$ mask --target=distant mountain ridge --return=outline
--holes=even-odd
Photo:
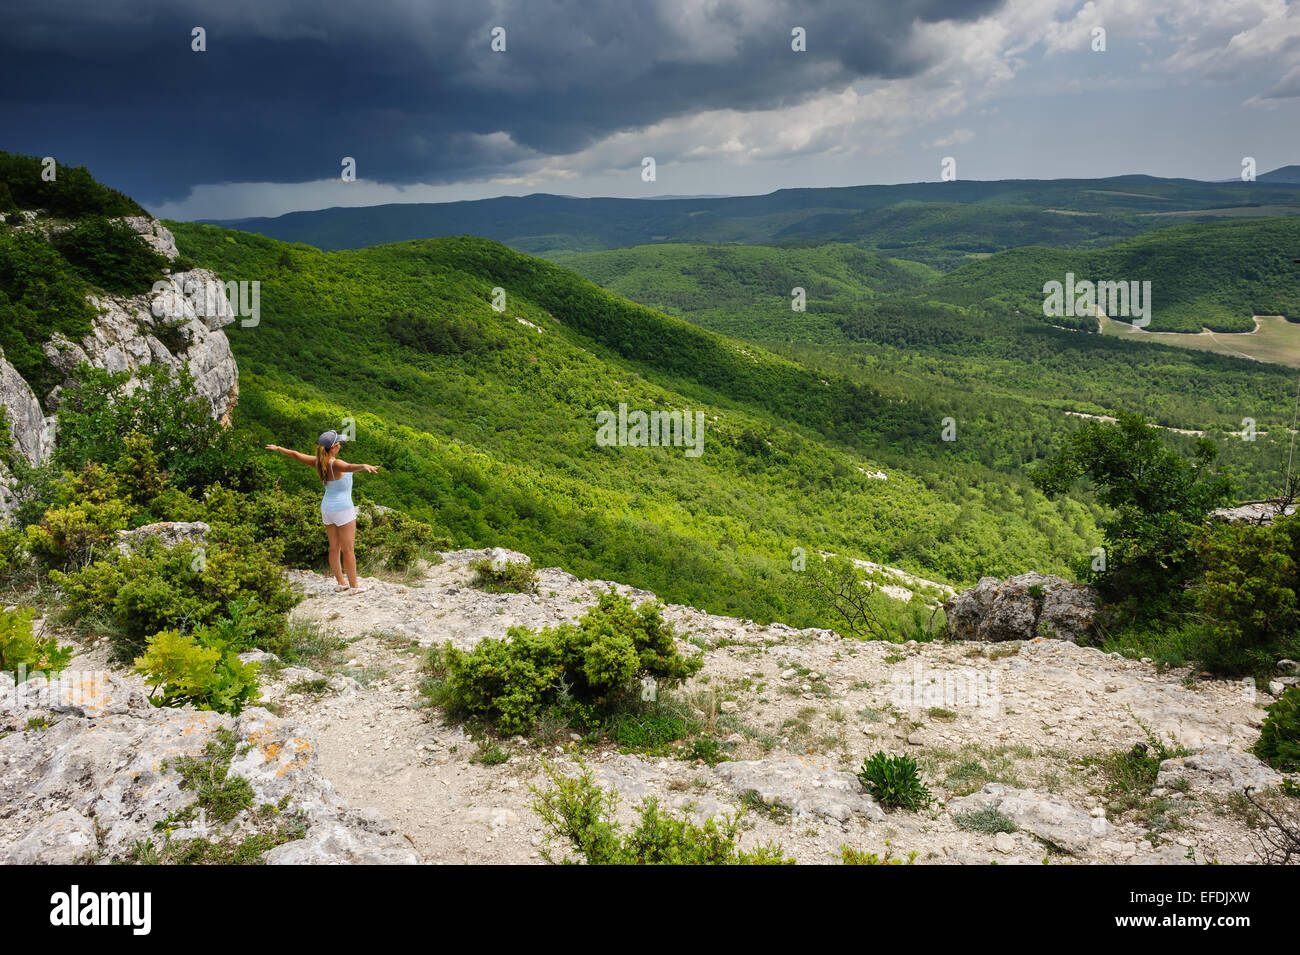
[[[1257,177],[1257,182],[1295,184],[1300,184],[1300,164],[1294,164],[1278,168]]]
[[[330,250],[360,248],[413,239],[470,234],[490,238],[532,255],[563,251],[592,251],[655,242],[774,244],[838,242],[953,269],[969,257],[1032,243],[1064,248],[1103,245],[1170,224],[1164,214],[1210,218],[1248,214],[1266,205],[1269,215],[1300,215],[1300,181],[1292,180],[1293,165],[1262,175],[1255,183],[1215,183],[1137,175],[1090,179],[923,182],[893,185],[784,189],[765,195],[716,198],[574,198],[545,194],[443,203],[393,204],[296,212],[277,217],[213,220],[215,224]]]

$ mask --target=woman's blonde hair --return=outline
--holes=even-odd
[[[332,454],[333,448],[328,449],[318,444],[316,448],[316,455],[315,466],[322,481],[327,482],[332,479],[333,472],[332,461],[333,457]]]

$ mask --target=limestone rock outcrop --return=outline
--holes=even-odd
[[[374,811],[351,811],[320,771],[315,739],[303,725],[254,706],[236,717],[209,712],[157,707],[115,674],[99,673],[67,674],[52,683],[39,676],[16,686],[9,680],[0,681],[0,819],[8,836],[0,847],[0,864],[72,863],[126,858],[142,840],[161,843],[155,824],[175,819],[169,838],[238,842],[249,834],[251,814],[243,811],[227,821],[184,812],[196,803],[195,789],[183,786],[185,760],[226,760],[226,780],[245,780],[250,796],[249,811],[274,806],[279,817],[296,822],[304,830],[267,854],[267,862],[416,864],[422,861],[414,848]]]
[[[995,809],[1018,827],[1067,852],[1078,855],[1088,852],[1095,839],[1108,835],[1109,825],[1104,818],[1092,816],[1088,811],[1073,805],[1060,796],[1007,786],[1001,783],[989,783],[976,793],[950,801],[946,809],[954,816],[982,810]]]
[[[1263,791],[1276,788],[1282,784],[1282,776],[1252,754],[1220,745],[1207,747],[1197,753],[1165,760],[1160,764],[1156,785],[1157,790],[1184,792],[1195,795],[1208,794],[1224,796],[1234,792]]]
[[[224,330],[237,319],[219,276],[208,270],[196,269],[173,273],[134,296],[92,295],[87,298],[96,311],[90,332],[76,341],[56,333],[40,347],[64,380],[47,394],[38,394],[0,352],[0,408],[5,409],[12,444],[28,465],[39,465],[47,459],[54,447],[56,418],[62,390],[74,380],[77,367],[83,362],[109,372],[129,372],[128,390],[139,386],[138,374],[147,366],[163,366],[174,372],[185,367],[193,377],[197,393],[211,406],[213,417],[227,423],[238,398],[238,369]],[[172,233],[148,215],[122,219],[150,246],[173,262],[179,256]],[[0,459],[0,523],[7,519],[15,507],[13,471]]]
[[[135,296],[93,296],[89,299],[98,311],[91,333],[76,343],[58,334],[43,346],[51,363],[70,381],[81,362],[111,372],[130,372],[133,377],[148,365],[162,365],[174,372],[185,366],[194,378],[197,392],[212,405],[213,416],[226,421],[238,398],[238,370],[223,329],[236,319],[216,273],[198,269],[173,275],[150,290]],[[48,405],[57,406],[58,393],[46,397]]]
[[[1059,639],[1074,643],[1091,633],[1097,606],[1097,596],[1092,588],[1071,583],[1057,576],[1028,573],[1001,580],[990,577],[982,578],[976,586],[949,598],[943,605],[953,639],[986,641],[1029,640],[1039,637]]]
[[[128,553],[145,541],[151,539],[158,539],[164,548],[170,549],[182,543],[192,542],[202,544],[211,528],[206,522],[158,522],[130,530],[118,531],[118,550],[123,553]]]

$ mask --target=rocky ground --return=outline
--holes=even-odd
[[[1255,861],[1249,809],[1238,792],[1247,785],[1275,787],[1280,778],[1248,754],[1271,696],[1248,685],[1201,679],[1056,640],[896,645],[842,640],[832,632],[756,624],[671,605],[664,611],[687,652],[706,654],[702,672],[669,696],[695,713],[726,751],[721,763],[620,753],[609,742],[593,745],[562,729],[547,741],[478,739],[422,703],[420,667],[426,648],[449,640],[462,649],[517,624],[539,627],[579,617],[605,584],[543,568],[536,594],[490,595],[470,586],[467,564],[485,551],[461,551],[406,584],[367,579],[363,595],[336,595],[332,579],[296,571],[292,580],[305,596],[294,617],[344,641],[313,670],[267,666],[264,698],[278,716],[259,708],[238,719],[170,710],[168,739],[185,737],[183,720],[225,721],[254,745],[239,763],[271,797],[288,790],[259,784],[283,769],[283,745],[296,739],[300,772],[319,825],[303,840],[272,851],[273,861],[423,861],[430,863],[541,863],[543,829],[529,805],[547,760],[569,773],[582,761],[621,796],[622,819],[647,795],[698,819],[747,807],[743,846],[776,841],[801,863],[836,862],[842,845],[879,854],[916,855],[916,863],[1230,863]],[[853,775],[865,754],[879,750],[914,755],[937,802],[919,813],[879,807]],[[0,827],[30,826],[69,807],[86,821],[101,814],[94,801],[64,808],[57,798],[24,801],[22,787],[49,785],[49,772],[12,781],[8,767],[0,791]],[[1191,753],[1165,763],[1151,791],[1119,793],[1104,758],[1148,744],[1152,737]],[[54,732],[66,740],[109,725],[72,714],[49,730],[18,730],[0,741],[0,762],[50,762]],[[969,828],[992,807],[1015,826],[1009,833]],[[71,825],[94,845],[93,827],[65,816],[58,825]],[[84,668],[103,663],[94,649],[77,662]],[[637,602],[652,595],[615,584]],[[28,849],[57,841],[49,830]],[[67,767],[52,777],[69,790]]]

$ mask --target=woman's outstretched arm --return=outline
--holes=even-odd
[[[352,464],[345,462],[340,459],[335,459],[334,465],[335,469],[341,472],[348,472],[365,471],[368,473],[375,473],[379,470],[379,466],[364,464]]]
[[[313,465],[315,464],[315,458],[297,451],[276,445],[267,445],[266,450],[276,452],[292,458],[302,463]]]

